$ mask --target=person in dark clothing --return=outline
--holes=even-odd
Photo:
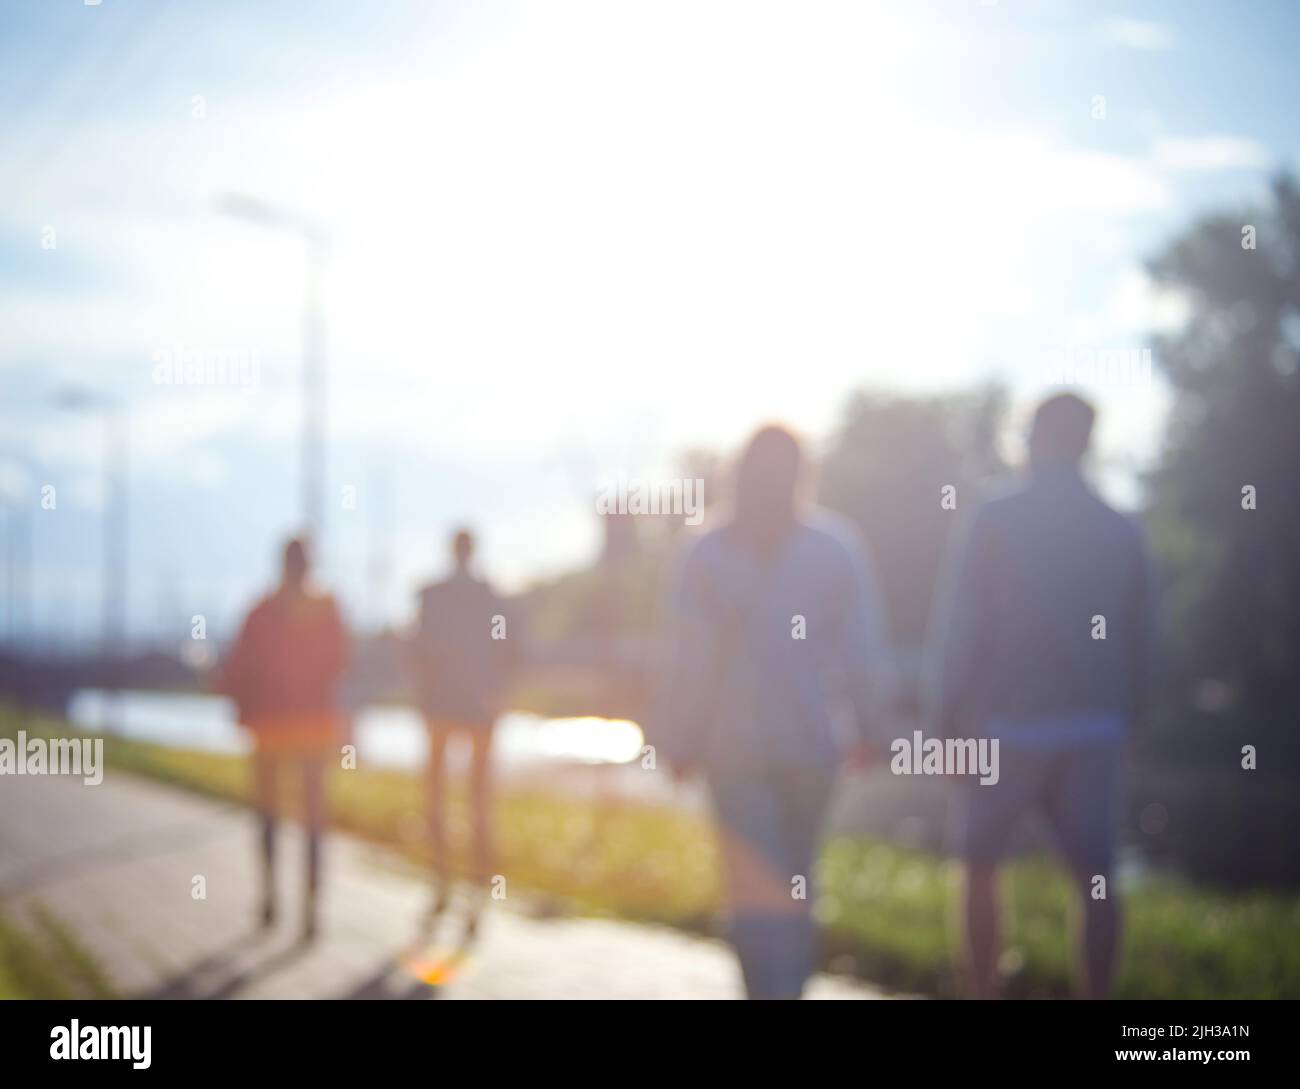
[[[1151,650],[1154,610],[1146,547],[1140,529],[1101,500],[1079,474],[1095,418],[1092,407],[1071,393],[1045,399],[1035,414],[1029,438],[1028,471],[1023,481],[982,503],[956,538],[943,578],[932,627],[927,705],[929,725],[942,737],[998,738],[1001,768],[996,783],[963,782],[952,831],[965,865],[966,966],[971,992],[980,998],[994,994],[998,956],[997,865],[1020,818],[1034,812],[1047,819],[1075,880],[1082,911],[1082,990],[1091,997],[1109,994],[1116,958],[1119,916],[1111,882],[1117,834],[1122,745],[1142,711]]]
[[[491,745],[494,725],[502,710],[518,658],[518,632],[508,624],[506,603],[487,582],[473,575],[471,568],[475,540],[468,530],[459,530],[452,539],[454,567],[451,577],[424,587],[419,593],[419,621],[412,645],[412,663],[417,699],[429,731],[428,806],[435,886],[431,917],[444,913],[450,898],[450,867],[445,832],[445,767],[448,742],[455,737],[469,745],[469,792],[473,832],[473,878],[485,890],[493,872],[491,765]],[[469,917],[469,934],[477,928],[479,909]]]

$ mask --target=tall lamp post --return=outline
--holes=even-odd
[[[25,644],[27,654],[38,653],[31,605],[34,599],[32,562],[35,519],[27,502],[5,494],[0,500],[4,508],[6,537],[4,545],[5,564],[4,591],[7,602],[5,636],[8,650],[17,658]],[[28,470],[27,456],[15,450],[1,449],[0,457],[11,458],[22,466],[24,486],[18,490],[23,493],[32,475]],[[26,703],[26,670],[19,669],[14,681],[20,704]]]
[[[115,711],[120,719],[117,696],[123,686],[122,667],[127,629],[129,550],[128,516],[129,416],[125,404],[108,395],[79,387],[60,390],[55,399],[58,406],[72,411],[101,413],[103,421],[103,470],[104,474],[102,608],[100,661],[104,674],[102,686],[106,692],[103,714],[105,727],[112,727]]]
[[[7,601],[5,634],[6,642],[16,648],[25,634],[31,646],[31,630],[19,632],[27,626],[21,623],[20,614],[25,603],[22,599],[22,589],[30,580],[30,572],[24,569],[30,564],[31,549],[30,536],[30,516],[22,497],[30,478],[27,468],[27,455],[15,449],[0,446],[0,460],[17,462],[22,483],[16,490],[18,497],[8,494],[7,489],[0,491],[0,503],[4,510],[6,538],[4,548],[5,561],[4,592]]]
[[[328,251],[328,233],[319,223],[292,210],[282,208],[244,195],[232,194],[221,198],[218,206],[222,212],[268,228],[292,234],[303,242],[306,256],[306,279],[304,299],[301,392],[302,428],[300,462],[300,479],[304,528],[315,539],[323,532],[324,504],[325,378],[325,335],[321,291],[324,265]]]

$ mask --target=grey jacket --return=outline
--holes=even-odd
[[[1141,713],[1153,649],[1155,625],[1154,587],[1143,536],[1135,524],[1106,505],[1075,471],[1061,469],[1032,473],[1023,482],[984,502],[954,540],[936,600],[927,663],[926,709],[929,729],[947,735],[976,733],[987,720],[1030,721],[1079,712],[1113,714],[1130,721]]]

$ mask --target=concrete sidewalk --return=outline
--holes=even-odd
[[[0,778],[0,907],[19,922],[39,904],[68,926],[122,995],[134,997],[343,998],[740,998],[739,974],[725,944],[660,927],[582,918],[535,918],[506,903],[493,903],[468,954],[449,960],[458,936],[454,918],[441,942],[431,940],[420,925],[429,900],[426,885],[398,855],[339,833],[327,840],[321,934],[311,946],[297,941],[303,848],[297,828],[285,827],[281,842],[282,924],[266,932],[255,928],[255,827],[247,810],[111,771],[102,784],[90,788],[75,780],[44,776]],[[883,998],[868,987],[836,977],[819,976],[809,989],[811,998]],[[206,900],[191,896],[197,876],[206,883]]]

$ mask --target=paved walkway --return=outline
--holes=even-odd
[[[39,904],[70,927],[122,995],[147,997],[568,998],[739,998],[738,972],[724,944],[659,927],[600,920],[532,917],[510,904],[493,904],[471,951],[454,958],[455,933],[437,943],[419,932],[428,893],[416,874],[395,854],[339,833],[328,839],[321,937],[308,947],[295,940],[303,845],[294,827],[281,833],[282,925],[267,932],[255,930],[255,828],[246,810],[112,771],[95,787],[55,777],[0,777],[0,908],[20,921]],[[869,988],[837,977],[819,976],[809,990],[813,998],[881,998]],[[190,894],[197,876],[206,882],[206,900]]]

